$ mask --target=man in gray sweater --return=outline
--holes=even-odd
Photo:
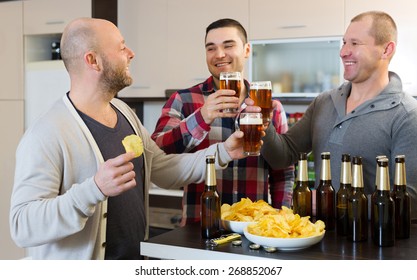
[[[406,155],[407,189],[411,197],[411,218],[417,219],[417,101],[410,95],[403,92],[401,79],[394,73],[387,70],[396,49],[397,33],[396,24],[390,16],[382,12],[366,12],[353,18],[343,37],[343,44],[340,53],[344,68],[344,78],[348,81],[337,88],[321,94],[310,104],[303,117],[285,134],[279,135],[269,126],[262,149],[269,151],[264,156],[270,156],[267,162],[275,162],[275,168],[281,168],[296,162],[299,152],[314,152],[316,177],[316,187],[318,184],[321,161],[320,156],[322,152],[331,152],[331,172],[333,184],[337,192],[339,187],[341,159],[343,153],[363,157],[363,166],[365,191],[368,196],[375,191],[376,156],[384,155],[388,156],[391,184],[393,186],[395,157],[399,155]],[[252,105],[251,100],[247,100],[248,105]]]

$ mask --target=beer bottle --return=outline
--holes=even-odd
[[[391,194],[392,199],[394,200],[395,206],[395,235],[397,239],[409,238],[410,232],[410,225],[411,221],[410,214],[410,197],[407,191],[406,186],[405,155],[398,155],[395,159],[395,177],[393,191]]]
[[[220,201],[219,196],[216,190],[216,182],[215,165],[214,167],[215,160],[215,156],[206,156],[206,172],[205,187],[204,191],[201,196],[201,233],[203,238],[214,238],[219,236],[220,230]]]
[[[352,164],[353,164],[352,177],[352,191],[349,197],[348,202],[348,210],[349,222],[348,239],[349,239],[355,242],[367,240],[368,234],[368,199],[364,192],[363,174],[362,159],[361,157],[353,157]]]
[[[307,157],[306,153],[299,153],[298,169],[297,176],[296,185],[293,192],[293,210],[295,214],[299,214],[301,217],[308,216],[312,217],[311,192],[309,186],[308,176],[307,169]]]
[[[372,206],[374,205],[375,201],[375,197],[377,193],[377,188],[378,182],[377,182],[379,178],[379,172],[378,163],[380,159],[387,158],[385,155],[379,155],[377,156],[376,157],[376,168],[375,185],[374,191],[371,195],[371,199],[370,207],[371,207],[369,212],[372,212]],[[373,231],[374,227],[372,225],[371,227],[371,234],[373,237]],[[371,217],[370,217],[371,219],[373,218]]]
[[[394,202],[390,195],[390,188],[388,166],[388,158],[383,158],[378,160],[378,174],[376,191],[373,204],[371,208],[371,226],[373,229],[372,234],[373,242],[380,247],[385,246],[393,246],[395,241],[395,207]]]
[[[336,198],[336,230],[339,235],[348,235],[348,210],[347,205],[349,196],[351,192],[352,177],[351,164],[351,159],[349,154],[343,154],[342,157],[341,171],[340,182],[340,187],[337,193]]]
[[[317,211],[316,216],[317,220],[322,220],[325,224],[327,230],[333,230],[335,227],[335,193],[334,189],[332,185],[331,177],[330,156],[330,152],[322,152],[321,155],[322,162],[321,169],[320,182],[316,192],[316,203]]]

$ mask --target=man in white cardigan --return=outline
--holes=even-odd
[[[61,41],[61,54],[71,80],[71,90],[66,94],[27,131],[21,140],[16,153],[16,169],[14,186],[11,201],[10,219],[11,235],[18,246],[27,248],[28,256],[35,259],[140,259],[140,241],[147,240],[149,223],[148,190],[151,181],[164,188],[177,188],[190,183],[205,180],[205,155],[216,155],[216,169],[225,168],[230,160],[242,158],[242,132],[237,132],[225,141],[193,154],[166,155],[151,139],[148,133],[129,106],[116,98],[118,92],[133,82],[128,67],[135,54],[125,44],[124,39],[115,25],[106,20],[84,18],[74,20],[65,28]],[[136,134],[142,138],[144,149],[142,156],[134,159],[134,153],[125,153],[121,140],[128,134]]]

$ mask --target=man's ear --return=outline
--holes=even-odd
[[[250,43],[246,43],[244,47],[245,49],[245,58],[248,58],[250,55],[251,51],[251,47]]]
[[[395,42],[391,41],[386,45],[383,55],[382,53],[382,58],[386,58],[391,59],[395,52],[396,46]]]
[[[85,54],[84,58],[85,62],[88,66],[89,67],[97,71],[100,71],[99,59],[97,57],[96,53],[92,52],[89,52]]]

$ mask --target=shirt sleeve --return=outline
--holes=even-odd
[[[210,130],[210,126],[206,124],[201,114],[200,109],[203,103],[194,100],[190,103],[184,104],[180,94],[176,91],[170,98],[163,107],[162,111],[154,132],[151,137],[157,144],[157,145],[167,153],[180,153],[189,152],[201,143],[207,135]],[[184,109],[192,113],[185,117]],[[203,98],[201,95],[199,98]]]
[[[281,206],[285,206],[290,207],[292,202],[292,197],[294,181],[294,167],[295,166],[291,165],[286,168],[276,169],[269,167],[269,180],[271,200],[272,206],[275,208],[281,208]],[[288,129],[287,117],[283,107],[280,102],[279,105],[273,114],[272,123],[275,129],[278,134],[286,133]]]

